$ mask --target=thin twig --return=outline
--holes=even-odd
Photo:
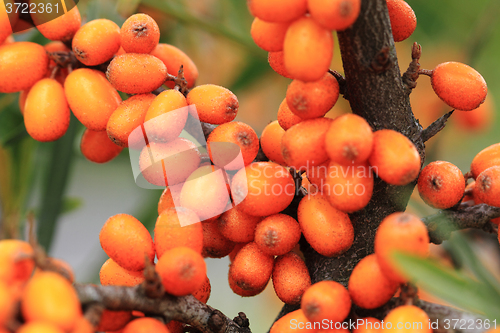
[[[435,121],[425,129],[422,132],[421,137],[423,141],[424,142],[425,142],[432,138],[444,128],[448,119],[453,113],[456,110],[452,110],[441,117]]]

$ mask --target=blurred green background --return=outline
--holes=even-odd
[[[18,94],[0,95],[0,209],[3,234],[23,236],[27,211],[33,211],[36,217],[40,242],[48,248],[52,256],[68,261],[75,269],[78,282],[97,282],[100,265],[108,258],[100,248],[98,236],[101,227],[110,216],[120,213],[131,213],[152,230],[157,216],[157,202],[161,192],[142,189],[135,185],[127,150],[123,151],[119,157],[104,165],[93,164],[84,158],[79,149],[79,141],[84,129],[73,117],[70,130],[61,140],[51,143],[37,143],[27,135],[18,105]],[[80,2],[78,6],[86,21],[97,18],[108,18],[121,25],[128,16],[136,12],[144,12],[155,18],[161,29],[161,42],[170,43],[180,48],[194,60],[200,72],[198,84],[212,83],[227,87],[238,96],[240,104],[237,120],[248,123],[260,134],[265,125],[276,119],[278,107],[284,97],[289,80],[273,72],[267,64],[267,53],[254,45],[249,32],[252,19],[243,0],[93,0]],[[476,118],[486,120],[480,129],[472,130],[469,125],[471,120],[457,121],[454,115],[446,129],[429,143],[427,162],[440,159],[455,163],[465,174],[474,155],[482,149],[500,141],[498,104],[500,104],[500,65],[497,60],[500,49],[500,2],[495,0],[408,0],[417,15],[417,30],[408,40],[397,45],[400,68],[404,71],[411,60],[411,44],[416,41],[423,46],[422,68],[430,69],[444,61],[462,61],[477,69],[485,78],[493,105]],[[270,286],[259,296],[245,300],[233,294],[227,284],[228,258],[222,259],[207,259],[209,277],[212,283],[212,295],[208,303],[231,317],[242,311],[246,313],[255,332],[267,330],[281,307],[281,303]],[[429,78],[424,76],[419,79],[417,88],[412,95],[412,103],[416,115],[425,126],[449,110],[435,97],[430,88]],[[416,194],[409,208],[421,216],[432,214],[434,209],[424,206]],[[31,40],[43,44],[47,42],[36,30],[14,35],[16,40]],[[329,115],[333,117],[350,110],[348,104],[341,98]],[[340,56],[337,48],[331,69],[342,72]],[[496,263],[489,263],[497,275],[499,271]]]

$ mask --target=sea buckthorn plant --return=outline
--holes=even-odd
[[[290,82],[261,134],[236,117],[243,102],[231,89],[212,83],[197,84],[198,68],[188,54],[171,44],[160,42],[164,28],[155,13],[136,11],[119,24],[107,18],[85,19],[76,7],[52,21],[37,25],[39,32],[50,42],[16,41],[18,35],[11,36],[13,24],[38,24],[36,14],[7,15],[10,2],[0,9],[0,93],[19,96],[19,107],[30,142],[59,142],[72,133],[76,123],[84,126],[79,146],[82,156],[94,163],[108,163],[124,151],[137,152],[137,166],[145,183],[164,189],[153,210],[156,220],[152,231],[131,214],[117,214],[104,221],[97,239],[108,258],[99,270],[99,285],[76,283],[71,265],[46,255],[44,236],[54,230],[36,230],[38,211],[28,214],[29,237],[15,239],[17,224],[4,223],[0,243],[0,333],[115,333],[251,332],[254,320],[241,312],[233,319],[210,306],[211,282],[205,258],[230,258],[227,283],[235,294],[247,298],[260,294],[270,284],[284,306],[269,329],[271,333],[298,332],[373,332],[358,321],[377,326],[390,324],[399,332],[463,332],[446,324],[453,320],[466,320],[481,332],[495,327],[500,315],[500,298],[480,306],[441,291],[439,285],[460,285],[465,298],[499,294],[498,281],[469,254],[459,264],[471,267],[481,278],[474,280],[447,267],[458,263],[428,261],[432,247],[450,238],[460,239],[460,229],[480,229],[497,237],[500,218],[500,142],[478,151],[467,171],[431,155],[425,145],[444,128],[449,116],[478,114],[482,116],[461,116],[459,121],[474,130],[482,127],[483,107],[492,108],[486,82],[480,73],[463,62],[447,61],[429,69],[421,68],[425,53],[417,42],[403,51],[412,56],[407,71],[400,72],[395,44],[409,38],[418,24],[414,10],[404,0],[248,0],[246,4],[253,20],[247,31],[257,46],[266,52],[270,68]],[[448,112],[424,128],[413,112],[409,99],[421,75],[429,76],[435,98],[447,104]],[[427,218],[406,207],[414,190],[428,207],[441,210]],[[448,301],[474,313],[427,301],[418,287],[429,287]],[[344,99],[353,111],[331,117],[329,111]],[[0,186],[14,180],[2,178],[4,164],[0,163]],[[398,327],[400,322],[417,324],[416,328]],[[339,47],[343,66],[334,60]],[[6,186],[0,192],[0,200],[6,201]],[[459,253],[467,251],[469,243],[463,243]],[[65,173],[68,166],[62,163],[58,172]],[[9,156],[0,148],[0,160]]]

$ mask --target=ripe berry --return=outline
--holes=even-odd
[[[221,124],[232,121],[236,116],[239,105],[237,97],[229,90],[220,86],[208,84],[195,87],[187,94],[187,101],[189,105],[194,105],[198,114],[193,114],[193,116],[203,122],[206,122],[212,124]]]
[[[152,94],[138,94],[140,95],[135,95],[122,102],[111,115],[108,121],[106,129],[108,137],[117,145],[123,147],[129,147],[129,143],[134,148],[142,147],[145,143],[144,137],[142,135],[142,130],[140,136],[136,135],[131,136],[134,131],[138,127],[142,125],[149,107],[156,96]]]
[[[354,328],[353,333],[381,333],[383,330],[383,326],[381,321],[380,320],[373,317],[366,317],[361,319],[362,321],[361,323],[357,325],[355,329]]]
[[[212,258],[221,258],[226,256],[230,254],[234,248],[235,243],[229,240],[223,236],[219,229],[217,219],[216,221],[208,222],[201,223],[203,231],[203,245],[202,256]]]
[[[285,131],[287,130],[296,124],[300,123],[303,119],[298,116],[291,111],[288,105],[286,98],[282,101],[282,102],[279,107],[278,114],[277,116],[279,124]]]
[[[473,132],[477,132],[486,131],[490,130],[491,126],[494,122],[495,114],[495,107],[492,95],[490,94],[486,96],[485,101],[477,108],[468,112],[460,112],[454,113],[453,120],[460,128],[466,131]]]
[[[158,320],[153,318],[146,317],[144,318],[139,318],[133,320],[124,327],[122,333],[148,333],[152,332],[157,333],[170,333],[168,329],[166,328],[165,324]]]
[[[267,216],[278,213],[285,209],[292,202],[295,192],[295,184],[288,170],[280,165],[270,162],[259,162],[251,164],[237,172],[232,180],[231,187],[232,197],[234,202],[240,210],[247,214],[257,216]]]
[[[493,166],[500,166],[500,143],[496,143],[484,149],[477,154],[472,161],[470,169],[473,177],[475,179],[485,170]]]
[[[190,248],[184,247],[176,247],[165,252],[159,259],[156,265],[156,270],[160,276],[166,292],[175,296],[182,296],[193,293],[203,285],[206,277],[206,265],[201,255]]]
[[[207,139],[207,149],[211,159],[214,164],[226,170],[238,170],[251,163],[255,158],[259,150],[259,138],[253,129],[248,125],[242,122],[229,122],[216,127],[210,134]]]
[[[381,223],[376,232],[374,247],[378,262],[383,273],[391,280],[399,283],[403,283],[407,282],[407,278],[403,274],[397,267],[392,256],[394,252],[400,251],[414,255],[423,256],[427,256],[429,249],[429,238],[427,229],[424,223],[418,218],[410,214],[397,212],[386,217]]]
[[[300,324],[300,332],[309,333],[314,333],[318,332],[317,327],[318,327],[317,323],[314,323],[308,320],[301,309],[299,309],[294,311],[290,312],[282,317],[274,323],[270,330],[270,333],[292,333],[297,332]],[[297,325],[291,324],[296,323]]]
[[[31,88],[26,100],[24,111],[24,121],[27,132],[36,140],[44,142],[57,140],[65,134],[69,126],[70,118],[70,112],[63,86],[55,80],[49,78],[40,80]]]
[[[156,220],[154,231],[154,241],[157,258],[161,258],[165,252],[173,248],[182,246],[191,248],[198,253],[201,253],[203,246],[203,236],[202,227],[198,217],[193,211],[182,207],[177,208],[170,208],[163,211]]]
[[[15,299],[13,296],[9,287],[5,282],[0,280],[0,323],[1,327],[5,327],[12,319],[12,317],[15,313]]]
[[[398,284],[388,279],[383,273],[380,268],[377,258],[375,254],[371,254],[362,259],[355,267],[349,279],[348,287],[349,293],[354,304],[366,309],[372,309],[380,307],[389,301],[393,296],[398,288]]]
[[[163,191],[158,203],[158,215],[159,215],[165,210],[169,208],[176,208],[176,202],[179,203],[180,201],[180,192],[176,190],[172,191],[170,187],[168,187]],[[175,195],[175,198],[172,196]]]
[[[421,197],[428,205],[438,209],[444,209],[451,208],[461,200],[465,189],[465,183],[463,174],[456,166],[448,162],[442,161],[438,161],[428,164],[421,172],[418,181],[418,190]]]
[[[4,45],[0,48],[0,93],[8,93],[17,92],[29,88],[45,76],[49,62],[48,56],[43,46],[30,42],[15,42],[15,43]]]
[[[336,103],[339,95],[339,86],[337,80],[329,73],[325,73],[319,80],[311,82],[305,82],[298,80],[293,80],[291,84],[288,87],[286,95],[287,104],[292,112],[303,119],[310,119],[324,116]]]
[[[133,94],[149,93],[160,87],[165,81],[167,77],[167,68],[161,60],[149,54],[127,53],[115,57],[108,66],[106,73],[107,78],[116,89],[124,93]]]
[[[330,320],[334,322],[342,322],[348,315],[351,308],[351,300],[347,289],[339,283],[334,281],[321,281],[314,284],[305,291],[302,297],[301,304],[301,308],[307,318],[308,319],[314,322],[326,320]]]
[[[417,23],[415,14],[412,8],[405,1],[401,0],[386,0],[387,4],[393,37],[395,42],[399,42],[404,40],[408,38],[414,32]]]
[[[108,331],[118,331],[124,328],[132,319],[132,311],[115,311],[104,309],[99,322],[95,329],[97,331],[101,332]]]
[[[325,185],[326,187],[326,179],[328,172],[329,174],[329,168],[330,162],[328,159],[327,161],[316,166],[312,166],[307,169],[306,174],[307,178],[312,185],[320,191],[323,191],[324,187]]]
[[[477,177],[476,181],[476,185],[474,195],[477,195],[478,199],[487,204],[491,206],[500,207],[500,166],[494,166],[485,170]]]
[[[278,51],[276,52],[269,52],[268,57],[268,61],[270,66],[275,72],[284,77],[288,78],[292,78],[292,77],[288,72],[285,67],[284,62],[284,58],[283,51]]]
[[[205,303],[206,304],[210,296],[211,292],[211,286],[209,278],[206,276],[204,281],[200,288],[193,292],[192,295],[201,302]]]
[[[266,51],[271,52],[275,52],[283,50],[283,45],[286,32],[290,24],[290,22],[277,23],[267,22],[260,19],[256,17],[252,24],[250,33],[254,41],[258,46]]]
[[[16,331],[18,333],[63,333],[66,332],[55,325],[54,325],[47,322],[37,321],[35,322],[29,322],[21,325]],[[9,331],[5,331],[6,333]],[[3,331],[0,331],[1,332],[3,333]]]
[[[73,329],[77,319],[82,315],[80,302],[75,290],[69,281],[57,273],[47,271],[39,274],[31,279],[26,286],[21,301],[21,311],[26,322],[39,321],[43,321],[54,325],[65,331]]]
[[[469,111],[477,108],[485,100],[487,93],[487,86],[485,81],[481,74],[471,67],[465,64],[457,62],[446,62],[440,64],[435,68],[431,77],[431,81],[432,87],[437,95],[448,105],[458,110]]]
[[[373,143],[373,135],[371,127],[365,119],[355,114],[345,114],[334,119],[327,132],[325,138],[325,148],[330,159],[334,162],[344,165],[358,164],[367,161],[372,151]]]
[[[254,242],[251,242],[246,245],[240,250],[231,264],[229,270],[229,275],[233,278],[236,285],[244,290],[262,290],[267,284],[271,276],[274,262],[273,256],[264,253],[260,249]]]
[[[118,214],[109,218],[101,229],[99,236],[101,246],[108,256],[114,260],[119,265],[127,270],[136,271],[144,270],[146,256],[152,263],[155,255],[154,245],[149,233],[142,223],[132,216],[127,214]]]
[[[307,9],[307,0],[279,0],[275,1],[257,0],[250,0],[246,2],[252,15],[264,21],[271,22],[288,22],[297,19],[306,13]]]
[[[293,218],[287,215],[281,214],[276,214],[267,217],[258,224],[255,231],[255,242],[263,252],[272,255],[283,255],[291,251],[298,243],[300,239],[301,231],[298,222]]]
[[[44,37],[51,40],[67,42],[72,39],[80,28],[81,24],[81,15],[76,5],[73,8],[64,14],[59,16],[52,20],[47,21],[45,14],[38,13],[38,12],[30,14],[36,27]]]
[[[0,281],[3,281],[10,285],[16,284],[17,282],[24,283],[30,278],[34,269],[35,265],[33,258],[33,249],[27,242],[13,239],[0,240]]]
[[[4,43],[9,37],[12,33],[12,28],[13,24],[11,24],[11,21],[16,22],[18,19],[19,13],[15,11],[13,11],[9,15],[2,7],[2,10],[0,10],[0,45]]]
[[[293,126],[284,133],[282,140],[282,154],[288,166],[293,167],[297,170],[306,170],[308,167],[320,164],[329,159],[325,149],[325,139],[326,133],[331,125],[332,119],[326,118],[317,118],[305,120]]]
[[[283,134],[284,136],[285,131],[279,124],[278,120],[275,120],[267,125],[262,132],[260,140],[260,144],[264,153],[269,160],[284,166],[285,162],[282,155],[281,150],[281,141]]]
[[[289,74],[295,79],[307,82],[319,80],[327,72],[331,62],[333,54],[333,39],[331,31],[323,28],[310,17],[303,17],[293,22],[288,29],[285,37],[283,50],[284,54],[284,64]]]
[[[239,209],[239,206],[236,206],[223,213],[217,221],[219,230],[224,237],[234,242],[241,243],[247,243],[253,241],[257,224],[262,221],[262,217],[250,215],[245,213]]]
[[[187,87],[190,88],[194,87],[196,81],[199,75],[198,70],[195,64],[188,55],[186,55],[183,51],[172,45],[160,43],[156,47],[150,54],[162,60],[167,68],[169,74],[177,76],[181,65],[183,66],[183,73],[184,77],[187,81]],[[170,88],[174,88],[174,83],[168,80],[165,84]]]
[[[96,19],[85,24],[75,33],[72,43],[72,48],[77,59],[84,64],[88,66],[95,66],[103,63],[111,59],[120,48],[120,27],[115,23],[107,19]]]
[[[345,213],[334,208],[322,194],[313,194],[305,197],[301,200],[298,209],[298,220],[303,234],[306,239],[313,249],[323,256],[330,257],[341,254],[351,247],[354,239],[354,230],[348,215]]]
[[[229,272],[228,277],[228,282],[229,286],[234,293],[242,297],[252,297],[257,295],[264,291],[267,285],[267,282],[265,285],[258,289],[252,289],[246,290],[238,286],[235,281],[231,274]]]
[[[308,7],[311,17],[323,27],[330,30],[344,30],[353,24],[356,20],[359,14],[361,6],[361,0],[336,0],[332,1],[322,0],[308,0]]]
[[[155,20],[148,15],[139,13],[131,16],[123,23],[120,33],[121,37],[121,46],[126,53],[150,53],[158,44],[160,37],[160,30]]]
[[[419,308],[413,305],[404,305],[396,308],[390,311],[386,316],[383,321],[385,327],[391,326],[394,333],[429,333],[433,332],[429,324],[429,317],[426,312]],[[401,323],[405,323],[407,325],[401,325]]]
[[[303,260],[294,252],[290,252],[286,254],[278,256],[275,260],[272,275],[273,287],[279,299],[285,303],[290,304],[299,304],[303,294],[311,285],[311,280],[306,266]]]
[[[110,161],[120,154],[123,149],[123,147],[118,146],[111,141],[108,136],[106,131],[94,131],[86,129],[82,137],[80,145],[81,150],[83,155],[90,161],[96,163],[106,163]]]
[[[417,177],[420,170],[420,156],[415,146],[407,137],[400,133],[393,130],[385,129],[374,132],[373,140],[373,148],[369,160],[369,164],[374,167],[373,169],[382,180],[392,185],[405,185],[411,182]]]
[[[102,73],[96,70],[85,68],[81,68],[73,71],[67,78],[64,85],[66,97],[69,105],[73,113],[83,125],[89,129],[96,131],[105,131],[110,115],[115,111],[122,101],[118,93],[108,81]]]
[[[144,276],[143,271],[133,271],[127,270],[117,264],[114,260],[110,258],[103,264],[101,268],[99,273],[99,277],[101,285],[130,286],[134,286],[139,284],[144,281]]]

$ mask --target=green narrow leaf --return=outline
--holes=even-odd
[[[124,17],[128,17],[135,13],[141,1],[142,0],[118,0],[116,6],[117,11],[120,15]]]
[[[63,199],[63,205],[61,211],[61,215],[69,213],[74,211],[77,210],[83,206],[83,202],[81,198],[71,197],[67,197]]]
[[[394,257],[396,261],[405,272],[412,280],[416,280],[421,287],[430,293],[460,308],[486,316],[491,319],[496,319],[500,318],[500,295],[491,292],[491,289],[487,287],[483,284],[472,280],[464,275],[452,269],[443,267],[439,264],[431,260],[400,253],[395,253]]]

